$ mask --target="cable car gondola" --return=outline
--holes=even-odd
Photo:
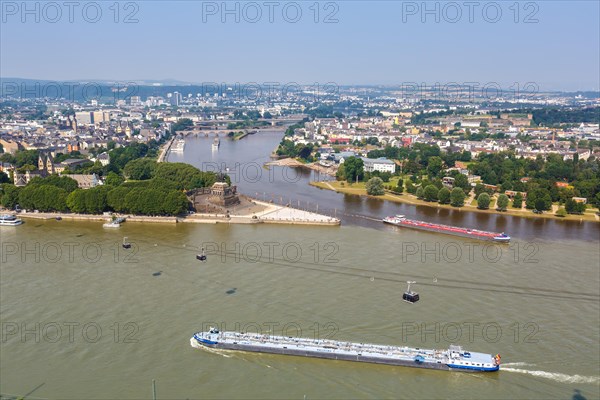
[[[124,249],[128,249],[131,248],[131,244],[129,243],[127,239],[129,238],[125,237],[123,238],[123,242],[122,246]]]
[[[201,253],[196,255],[197,260],[204,262],[206,262],[207,258],[204,248],[200,249],[202,250]]]
[[[408,287],[406,292],[404,292],[403,297],[402,295],[403,300],[409,303],[415,303],[420,300],[419,299],[419,294],[410,290],[410,287],[411,283],[417,283],[414,281],[407,281]]]

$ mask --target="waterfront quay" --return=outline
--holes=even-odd
[[[263,202],[255,199],[251,199],[255,206],[251,209],[246,210],[242,213],[218,214],[198,213],[182,218],[178,218],[178,222],[199,223],[215,223],[254,224],[258,223],[277,224],[300,225],[313,225],[336,226],[341,223],[338,218],[285,206]]]
[[[166,223],[199,223],[216,224],[220,223],[235,224],[254,224],[263,223],[272,224],[337,226],[341,223],[339,219],[329,216],[285,206],[267,203],[253,199],[254,209],[246,210],[242,213],[196,213],[185,216],[141,216],[122,214],[100,215],[61,213],[55,212],[47,213],[23,212],[18,214],[21,219],[53,220],[59,217],[66,220],[77,220],[110,222],[115,217],[125,217],[127,222]]]

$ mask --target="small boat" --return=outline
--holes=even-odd
[[[203,262],[206,262],[207,258],[204,248],[202,248],[201,251],[201,253],[196,255],[196,259]]]
[[[104,224],[103,225],[104,228],[119,228],[121,224],[121,223],[125,222],[126,218],[124,217],[120,217]]]
[[[128,249],[131,248],[131,243],[129,243],[127,239],[129,238],[125,237],[124,236],[122,246],[124,249]]]
[[[212,148],[214,149],[218,149],[220,145],[220,140],[218,136],[216,136],[212,144]]]
[[[403,300],[407,302],[412,304],[417,302],[418,300],[419,302],[419,294],[415,292],[410,290],[410,287],[411,283],[416,283],[416,281],[407,281],[408,287],[406,292],[404,292],[403,296]]]
[[[13,215],[1,215],[0,218],[0,226],[16,226],[22,224],[23,222],[22,220]]]
[[[56,217],[55,218],[56,221],[61,221],[62,219],[62,217],[58,216]]]

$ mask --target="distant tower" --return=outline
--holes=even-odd
[[[54,167],[53,158],[51,154],[47,154],[46,161],[46,167],[45,169],[48,174],[52,174],[55,172]]]
[[[44,170],[45,168],[45,153],[41,152],[39,153],[38,162],[38,170]]]
[[[131,138],[132,134],[132,131],[130,126],[129,123],[127,123],[125,129],[125,133],[128,138]]]
[[[38,168],[39,172],[43,175],[52,174],[55,172],[54,167],[53,159],[51,154],[44,152],[40,152],[38,159]]]

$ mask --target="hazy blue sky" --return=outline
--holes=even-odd
[[[335,82],[339,84],[393,84],[405,82],[462,82],[538,83],[542,89],[599,89],[600,76],[600,10],[598,1],[542,1],[518,3],[520,12],[516,17],[514,1],[476,2],[470,23],[469,7],[462,1],[455,2],[463,16],[457,17],[457,7],[447,6],[448,2],[428,3],[427,8],[438,7],[439,22],[435,21],[436,13],[424,15],[422,2],[399,2],[347,1],[329,2],[337,6],[336,23],[324,23],[325,16],[334,11],[334,6],[321,1],[318,24],[314,22],[314,2],[274,2],[273,22],[269,22],[269,7],[262,0],[253,4],[261,6],[262,18],[252,23],[257,8],[238,2],[240,23],[235,22],[235,15],[221,15],[222,2],[183,1],[179,2],[145,1],[135,2],[137,23],[124,23],[125,16],[135,9],[120,2],[119,24],[114,22],[113,1],[98,2],[103,13],[96,24],[83,19],[83,6],[87,5],[87,20],[95,19],[95,10],[91,2],[81,1],[73,14],[74,23],[69,22],[69,8],[61,6],[62,16],[56,17],[56,8],[39,6],[40,23],[35,22],[36,13],[25,15],[20,2],[3,2],[0,47],[0,76],[59,80],[84,79],[174,79],[191,82]],[[295,3],[301,7],[302,15],[297,23],[288,22],[295,17]],[[217,8],[216,15],[203,14],[203,9],[211,11]],[[525,23],[527,16],[539,22]],[[227,6],[233,9],[236,3],[230,1]],[[288,7],[285,21],[283,6]],[[503,14],[497,17],[497,5]]]

